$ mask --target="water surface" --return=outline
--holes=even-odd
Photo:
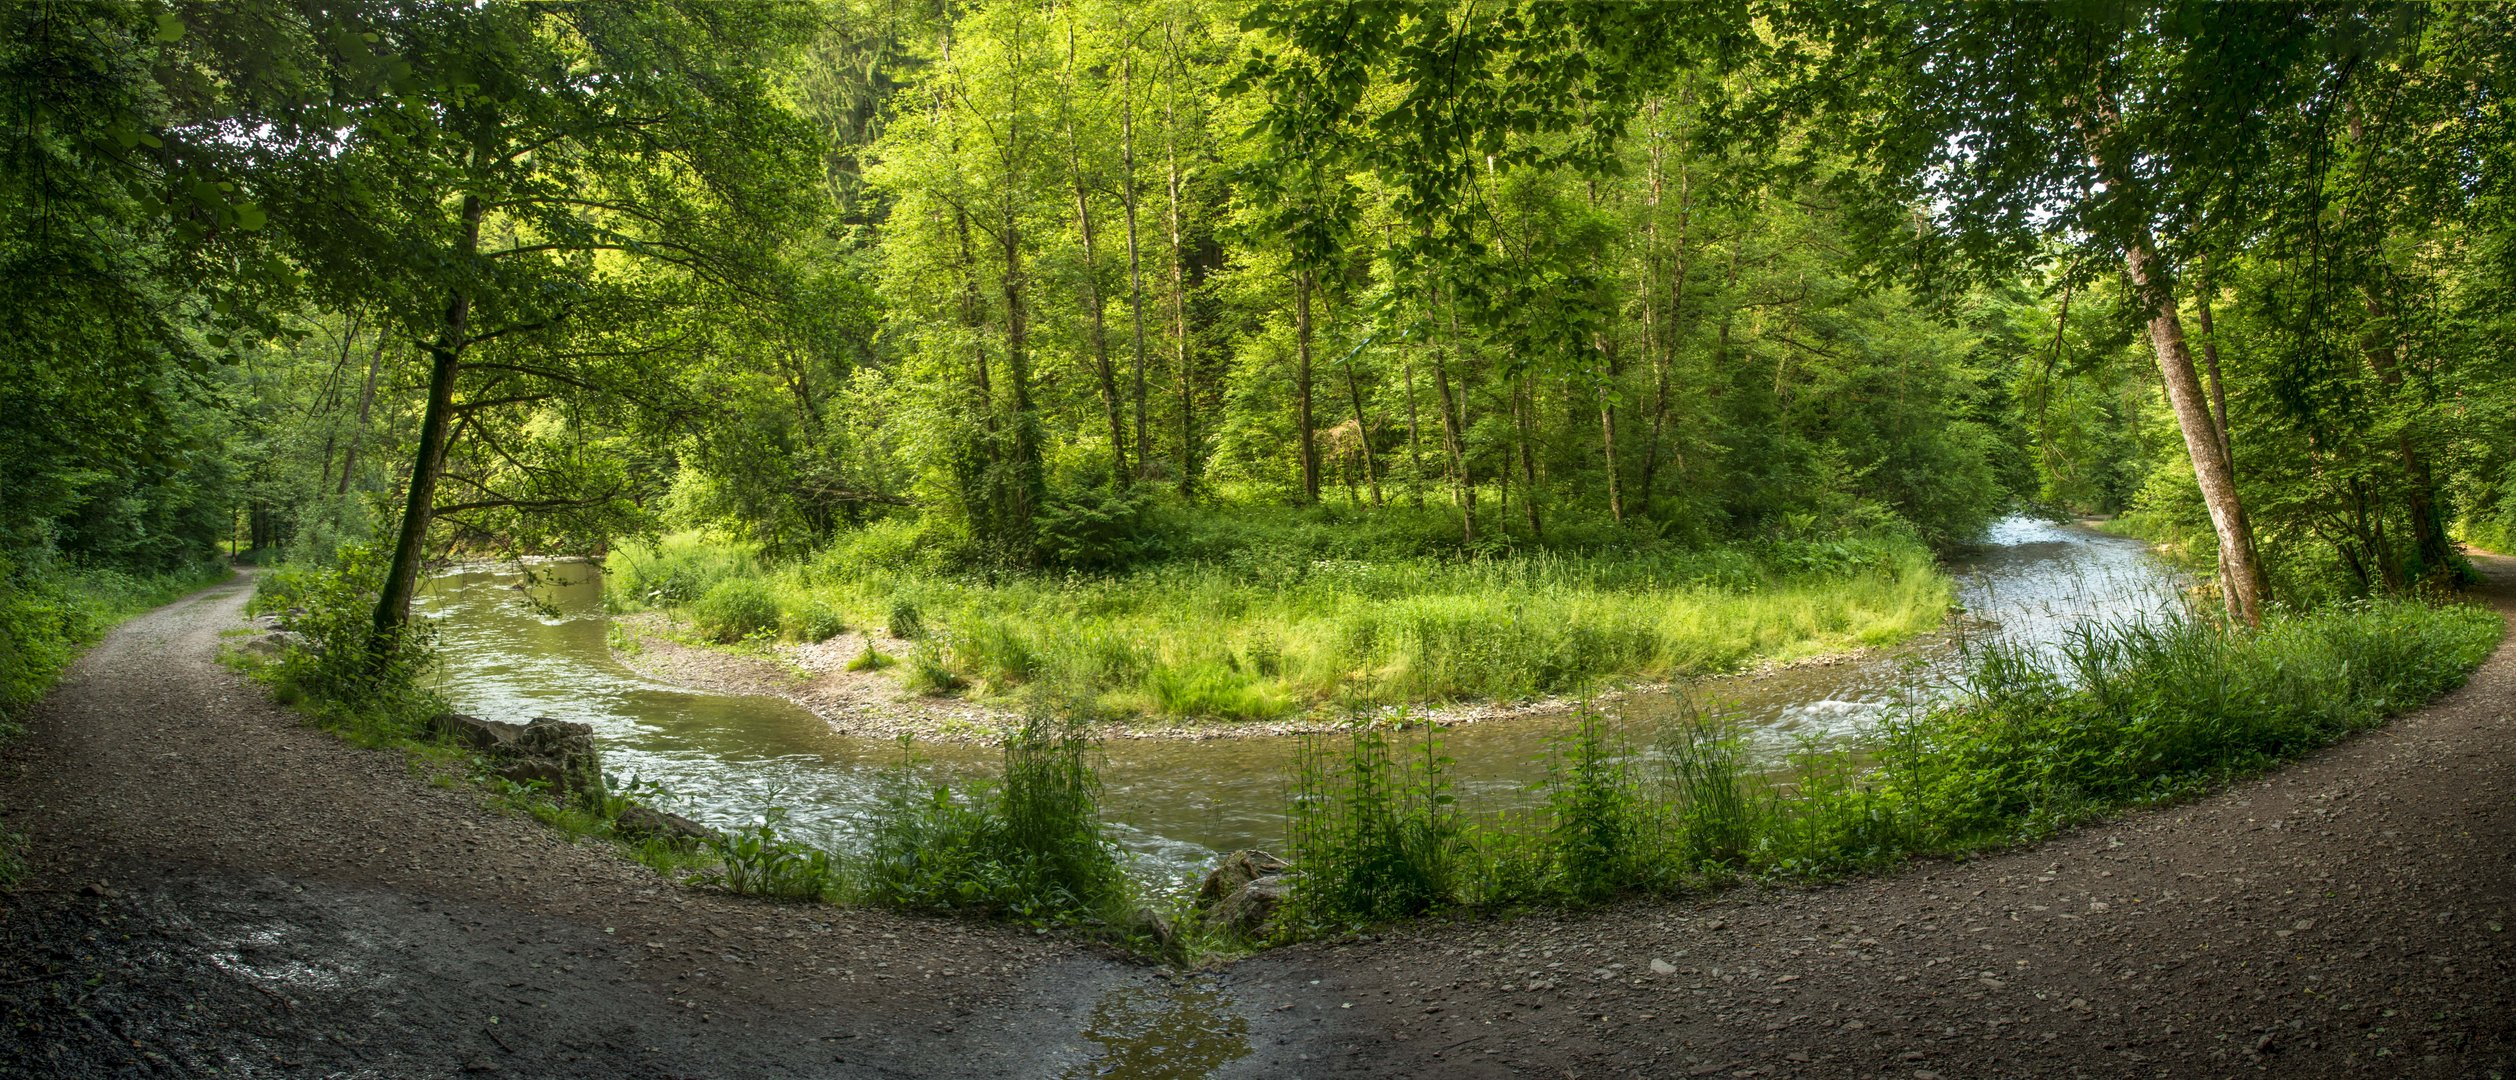
[[[623,668],[608,652],[598,567],[580,562],[537,565],[530,576],[513,568],[470,568],[432,579],[418,604],[442,634],[441,691],[460,709],[500,720],[546,716],[593,725],[611,775],[659,782],[674,795],[673,808],[710,824],[740,827],[772,807],[786,808],[790,832],[813,843],[850,847],[904,753],[892,740],[836,734],[816,715],[783,699],[691,692],[655,682]],[[1964,613],[1947,630],[1885,654],[1700,682],[1675,692],[1637,692],[1624,699],[1616,720],[1639,745],[1692,704],[1716,708],[1742,725],[1757,752],[1774,758],[1805,742],[1859,742],[1901,698],[1946,692],[1966,638],[1996,634],[2046,649],[2086,622],[2157,615],[2179,603],[2179,581],[2140,543],[2072,526],[2014,517],[1992,526],[1979,549],[1949,562]],[[1157,875],[1193,875],[1219,850],[1281,844],[1287,786],[1300,744],[1290,736],[1200,741],[1114,739],[1105,746],[1105,811],[1121,840]],[[1548,741],[1567,729],[1569,716],[1559,712],[1477,722],[1445,734],[1461,801],[1470,807],[1503,808],[1532,802]],[[986,772],[999,758],[992,748],[937,743],[917,747],[931,771]]]

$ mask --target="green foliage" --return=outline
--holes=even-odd
[[[0,554],[0,735],[7,735],[84,648],[102,636],[114,623],[229,576],[226,566],[207,562],[159,574],[137,575],[109,569],[79,570],[50,561],[21,567]]]
[[[1002,779],[954,788],[950,783],[926,783],[917,775],[914,757],[892,777],[881,809],[870,828],[869,853],[859,889],[865,902],[920,910],[961,910],[1037,923],[1113,922],[1133,898],[1114,845],[1103,834],[1098,807],[1100,781],[1089,758],[1094,746],[1080,727],[1035,717],[1005,741]]]
[[[775,594],[768,584],[756,578],[734,577],[718,581],[688,607],[689,614],[703,635],[718,643],[735,643],[776,629],[781,618]]]
[[[435,665],[433,628],[421,621],[399,629],[392,640],[378,641],[373,622],[373,602],[385,571],[385,554],[373,544],[351,544],[337,549],[330,564],[279,568],[266,573],[248,607],[250,612],[276,614],[299,639],[260,675],[321,720],[367,741],[386,742],[415,736],[428,716],[441,709],[442,702],[421,680]]]
[[[1294,913],[1278,933],[1296,937],[1457,907],[1596,903],[1637,891],[1674,891],[1746,876],[1818,879],[1888,866],[1917,854],[1958,853],[2025,842],[2122,807],[2180,797],[2327,745],[2455,687],[2497,645],[2504,622],[2488,610],[2389,599],[2276,617],[2256,631],[2189,618],[2085,627],[2050,651],[1997,642],[1973,650],[1962,696],[1898,714],[1872,745],[1803,747],[1777,769],[1752,762],[1738,732],[1720,718],[1683,713],[1659,737],[1659,775],[1649,776],[1597,713],[1584,709],[1549,747],[1542,812],[1468,818],[1454,800],[1436,732],[1396,741],[1380,727],[1361,727],[1341,741],[1308,743],[1292,790]]]
[[[785,815],[782,809],[772,809],[748,828],[719,833],[706,844],[719,865],[698,875],[699,881],[720,886],[739,895],[753,895],[792,900],[832,899],[841,882],[828,852],[786,839],[779,830]]]
[[[850,672],[869,672],[882,670],[893,666],[897,663],[896,659],[879,651],[869,639],[859,654],[847,663],[846,670]]]
[[[1450,758],[1443,754],[1435,726],[1425,722],[1414,740],[1392,741],[1391,729],[1403,740],[1408,726],[1402,714],[1386,726],[1360,721],[1341,739],[1304,735],[1290,806],[1289,858],[1297,870],[1282,926],[1287,934],[1298,936],[1421,914],[1452,898],[1463,829],[1449,777]]]
[[[1374,555],[1370,543],[1441,550],[1439,534],[1409,532],[1396,515],[1359,521],[1324,510],[1271,527],[1259,515],[1180,513],[1168,529],[1183,555],[1129,573],[1049,581],[1021,575],[967,580],[828,557],[764,575],[788,605],[820,603],[849,623],[888,620],[894,635],[922,641],[908,656],[908,685],[928,694],[974,683],[990,695],[1041,687],[1113,712],[1184,718],[1264,719],[1312,709],[1457,700],[1508,700],[1581,691],[1605,681],[1670,679],[1848,647],[1889,643],[1937,625],[1947,604],[1947,583],[1909,533],[1698,548],[1608,532],[1595,554],[1544,552],[1468,560],[1451,555]],[[654,558],[623,547],[606,589],[654,591]],[[736,555],[710,556],[690,538],[680,542],[674,566],[733,566]]]
[[[648,606],[673,606],[693,603],[725,580],[757,576],[760,567],[756,556],[747,546],[710,539],[698,534],[675,534],[650,544],[624,543],[616,547],[604,562],[605,599],[613,608],[625,610]]]
[[[892,637],[912,641],[922,640],[927,634],[922,610],[915,601],[904,597],[894,597],[889,604],[885,618],[887,631]]]

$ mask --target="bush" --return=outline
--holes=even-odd
[[[737,544],[713,540],[693,532],[664,537],[651,544],[623,543],[614,549],[604,563],[605,601],[617,609],[628,610],[646,606],[676,606],[694,602],[727,579],[758,577],[761,566],[750,548]]]
[[[860,654],[849,661],[845,669],[850,672],[865,672],[876,671],[893,666],[896,662],[894,658],[882,653],[868,640]]]
[[[1359,723],[1341,741],[1312,735],[1303,738],[1290,815],[1290,859],[1296,869],[1283,932],[1297,933],[1369,924],[1423,913],[1453,899],[1453,868],[1463,835],[1436,728],[1423,724],[1420,744],[1408,747],[1403,759],[1394,754],[1389,736],[1378,724]]]
[[[109,569],[79,569],[45,561],[20,564],[0,556],[0,734],[6,734],[26,708],[41,698],[80,652],[123,618],[158,606],[229,576],[229,569],[210,560],[160,574],[136,575]]]
[[[411,736],[442,703],[421,685],[421,679],[435,664],[433,627],[425,620],[414,620],[389,639],[376,636],[372,614],[388,565],[387,554],[371,542],[338,547],[330,565],[270,572],[251,601],[250,610],[287,613],[286,626],[304,639],[265,670],[265,678],[307,703],[316,718],[370,740]]]
[[[1045,563],[1059,569],[1097,573],[1122,569],[1157,559],[1165,549],[1146,495],[1134,489],[1112,489],[1094,486],[1051,497],[1041,508],[1037,522],[1038,550]]]
[[[1098,810],[1099,779],[1088,757],[1093,746],[1081,728],[1034,717],[1004,743],[1004,773],[998,783],[976,783],[958,792],[948,784],[927,784],[916,778],[914,758],[895,774],[874,825],[862,888],[868,902],[919,910],[965,910],[1038,922],[1115,921],[1132,897],[1114,845],[1104,836]]]
[[[732,577],[718,582],[687,609],[691,618],[704,637],[719,643],[735,643],[777,628],[779,621],[779,609],[774,595],[768,584],[756,578]]]
[[[737,894],[800,900],[822,899],[834,895],[840,880],[828,852],[788,840],[779,833],[786,811],[774,808],[746,829],[720,833],[708,840],[707,847],[719,861],[719,867],[698,875],[702,882],[719,885]]]
[[[914,601],[904,598],[894,598],[888,607],[887,632],[894,638],[913,641],[924,637],[926,630],[921,609]]]
[[[820,642],[843,633],[846,628],[843,617],[835,607],[815,596],[791,596],[780,602],[777,622],[780,633],[789,639],[806,642]]]

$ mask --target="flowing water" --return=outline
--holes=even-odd
[[[774,806],[788,811],[787,831],[801,839],[847,849],[904,754],[891,740],[838,735],[812,713],[782,699],[689,692],[646,679],[622,667],[609,653],[597,567],[564,562],[537,568],[532,582],[515,569],[471,568],[433,579],[419,603],[441,632],[442,692],[462,710],[506,721],[546,716],[593,725],[611,775],[658,782],[671,792],[670,807],[715,826],[742,826]],[[1676,712],[1700,704],[1736,719],[1758,751],[1775,757],[1807,741],[1857,743],[1901,697],[1945,691],[1965,636],[1996,634],[2048,648],[2084,622],[2153,616],[2179,603],[2179,580],[2138,542],[2032,519],[2014,518],[1995,524],[1978,550],[1950,561],[1964,613],[1948,630],[1884,655],[1700,682],[1677,692],[1636,692],[1620,703],[1618,721],[1639,744]],[[1265,737],[1198,741],[1116,739],[1105,746],[1104,810],[1117,836],[1157,878],[1195,875],[1219,850],[1280,845],[1298,739]],[[1443,736],[1463,805],[1500,808],[1532,801],[1548,742],[1568,727],[1567,713],[1478,721]],[[917,752],[931,770],[984,772],[999,760],[992,747],[921,743]]]

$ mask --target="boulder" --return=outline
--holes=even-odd
[[[1163,913],[1148,907],[1139,907],[1130,913],[1123,926],[1124,930],[1135,937],[1152,939],[1157,944],[1163,957],[1177,962],[1186,959],[1186,944],[1173,920]]]
[[[1254,849],[1240,849],[1225,855],[1203,880],[1198,893],[1198,906],[1209,908],[1256,879],[1284,873],[1288,865],[1285,861],[1269,853]]]
[[[592,795],[603,790],[599,753],[594,744],[590,725],[541,717],[533,719],[516,732],[512,740],[494,751],[500,760],[499,774],[521,785],[540,781],[554,794]]]
[[[1210,924],[1223,927],[1244,938],[1259,936],[1290,895],[1291,883],[1289,874],[1271,874],[1248,881],[1208,910],[1207,917]]]
[[[677,847],[701,844],[717,837],[715,831],[688,818],[632,803],[614,820],[614,830],[618,835],[631,840],[658,839]]]
[[[599,753],[594,746],[591,726],[543,717],[518,725],[454,713],[439,713],[426,723],[430,734],[488,757],[496,774],[520,785],[539,783],[554,794],[592,795],[603,790]]]
[[[430,717],[426,726],[430,735],[457,745],[484,752],[496,752],[511,746],[524,731],[523,725],[492,721],[459,713],[440,713]]]

